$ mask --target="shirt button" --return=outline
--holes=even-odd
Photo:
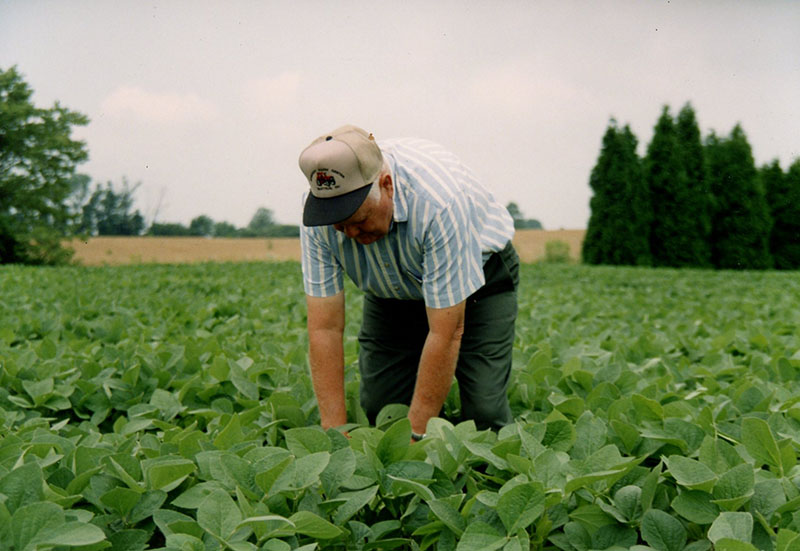
[[[388,268],[390,265],[387,261],[386,263],[385,261],[384,266]]]

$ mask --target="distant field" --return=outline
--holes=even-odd
[[[229,238],[153,237],[94,237],[86,241],[76,240],[69,244],[75,251],[75,259],[85,265],[115,265],[149,263],[184,263],[216,261],[300,260],[300,240],[291,238],[275,238],[271,239],[251,238],[233,239]],[[534,262],[544,257],[547,241],[559,240],[569,244],[571,257],[576,260],[580,257],[580,250],[586,230],[518,230],[514,242],[523,262]]]

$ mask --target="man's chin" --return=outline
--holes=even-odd
[[[373,235],[368,235],[370,236],[360,236],[356,238],[357,242],[363,245],[368,245],[376,241],[381,237]]]

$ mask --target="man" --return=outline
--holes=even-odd
[[[511,242],[514,230],[511,216],[456,157],[429,140],[401,139],[376,142],[372,135],[355,126],[344,126],[314,140],[299,156],[299,166],[310,183],[301,230],[302,264],[308,311],[309,363],[323,429],[346,424],[343,351],[344,311],[343,272],[365,293],[362,325],[359,335],[360,402],[372,424],[382,407],[391,403],[408,403],[413,439],[422,439],[429,419],[439,415],[455,376],[459,384],[462,418],[475,420],[477,427],[498,429],[512,420],[507,397],[517,305],[518,258]]]

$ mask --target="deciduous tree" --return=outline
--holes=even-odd
[[[84,115],[61,106],[57,101],[52,108],[37,107],[31,100],[33,92],[15,67],[6,70],[0,69],[0,263],[22,263],[43,264],[67,261],[72,251],[61,246],[62,239],[70,230],[76,214],[70,210],[67,200],[76,185],[74,178],[77,166],[88,158],[85,142],[71,138],[73,128],[87,124],[89,119]]]

